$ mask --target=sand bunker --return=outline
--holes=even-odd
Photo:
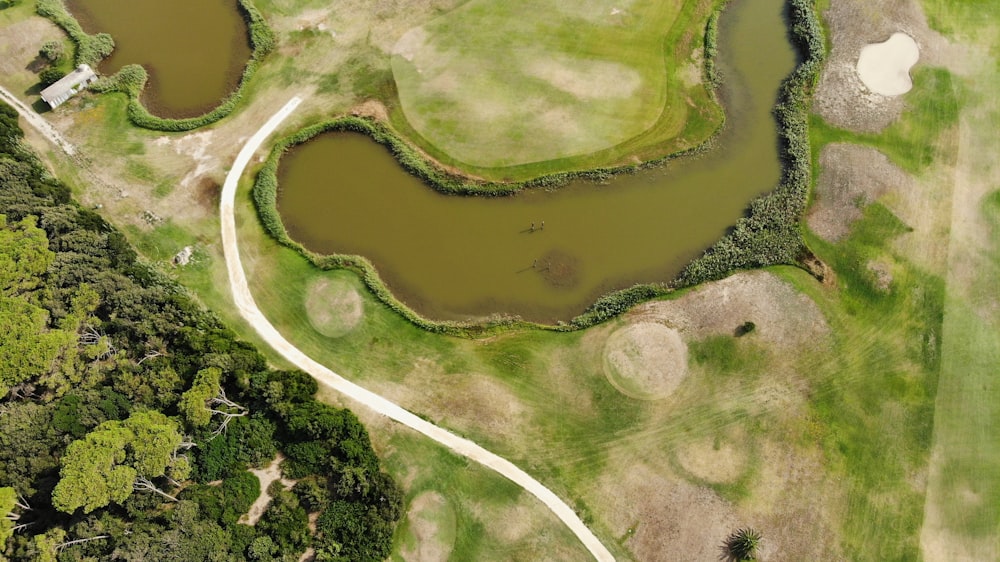
[[[662,324],[654,322],[640,322],[619,329],[610,336],[605,346],[604,362],[607,379],[620,391],[633,398],[652,400],[666,397],[676,389],[687,374],[687,347],[677,331]]]
[[[906,34],[896,32],[885,42],[866,45],[861,51],[857,66],[857,71],[864,85],[873,92],[885,96],[896,96],[904,94],[912,89],[912,81],[908,72],[919,59],[919,48],[913,38]]]

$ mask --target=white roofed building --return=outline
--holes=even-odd
[[[88,64],[83,64],[50,86],[41,91],[41,98],[53,109],[57,107],[91,83],[97,80],[97,75]]]

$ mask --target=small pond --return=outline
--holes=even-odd
[[[643,282],[667,281],[720,237],[741,216],[751,199],[776,187],[780,174],[776,123],[771,112],[781,81],[793,70],[796,59],[788,40],[782,0],[735,0],[721,18],[720,47],[728,124],[716,149],[701,157],[677,159],[664,167],[619,177],[606,184],[578,181],[552,191],[532,190],[501,198],[442,195],[404,171],[384,147],[357,133],[325,133],[289,151],[280,161],[278,208],[290,236],[315,252],[363,255],[371,260],[394,295],[422,315],[434,319],[467,319],[499,312],[517,314],[529,320],[547,323],[572,319],[606,292]]]
[[[152,114],[166,118],[181,118],[198,116],[213,110],[237,87],[243,70],[251,55],[249,32],[236,0],[66,0],[67,7],[87,33],[107,32],[113,37],[116,45],[113,53],[99,65],[98,72],[109,76],[127,64],[143,64],[150,77],[141,101]]]

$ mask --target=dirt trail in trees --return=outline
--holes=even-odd
[[[244,145],[227,175],[223,188],[220,205],[222,240],[232,295],[240,314],[266,342],[292,363],[336,391],[442,444],[457,454],[475,461],[497,472],[523,488],[541,501],[578,537],[598,561],[613,561],[614,557],[581,520],[571,507],[546,487],[515,465],[469,440],[453,434],[420,418],[396,404],[343,378],[312,359],[285,339],[266,318],[253,299],[239,254],[234,209],[235,196],[238,184],[245,168],[264,140],[292,113],[302,100],[295,96],[269,119]]]

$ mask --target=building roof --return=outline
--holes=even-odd
[[[96,74],[89,65],[83,64],[53,84],[43,90],[41,94],[42,99],[48,103],[53,108],[64,102],[80,90],[82,85],[88,84],[97,78]]]

